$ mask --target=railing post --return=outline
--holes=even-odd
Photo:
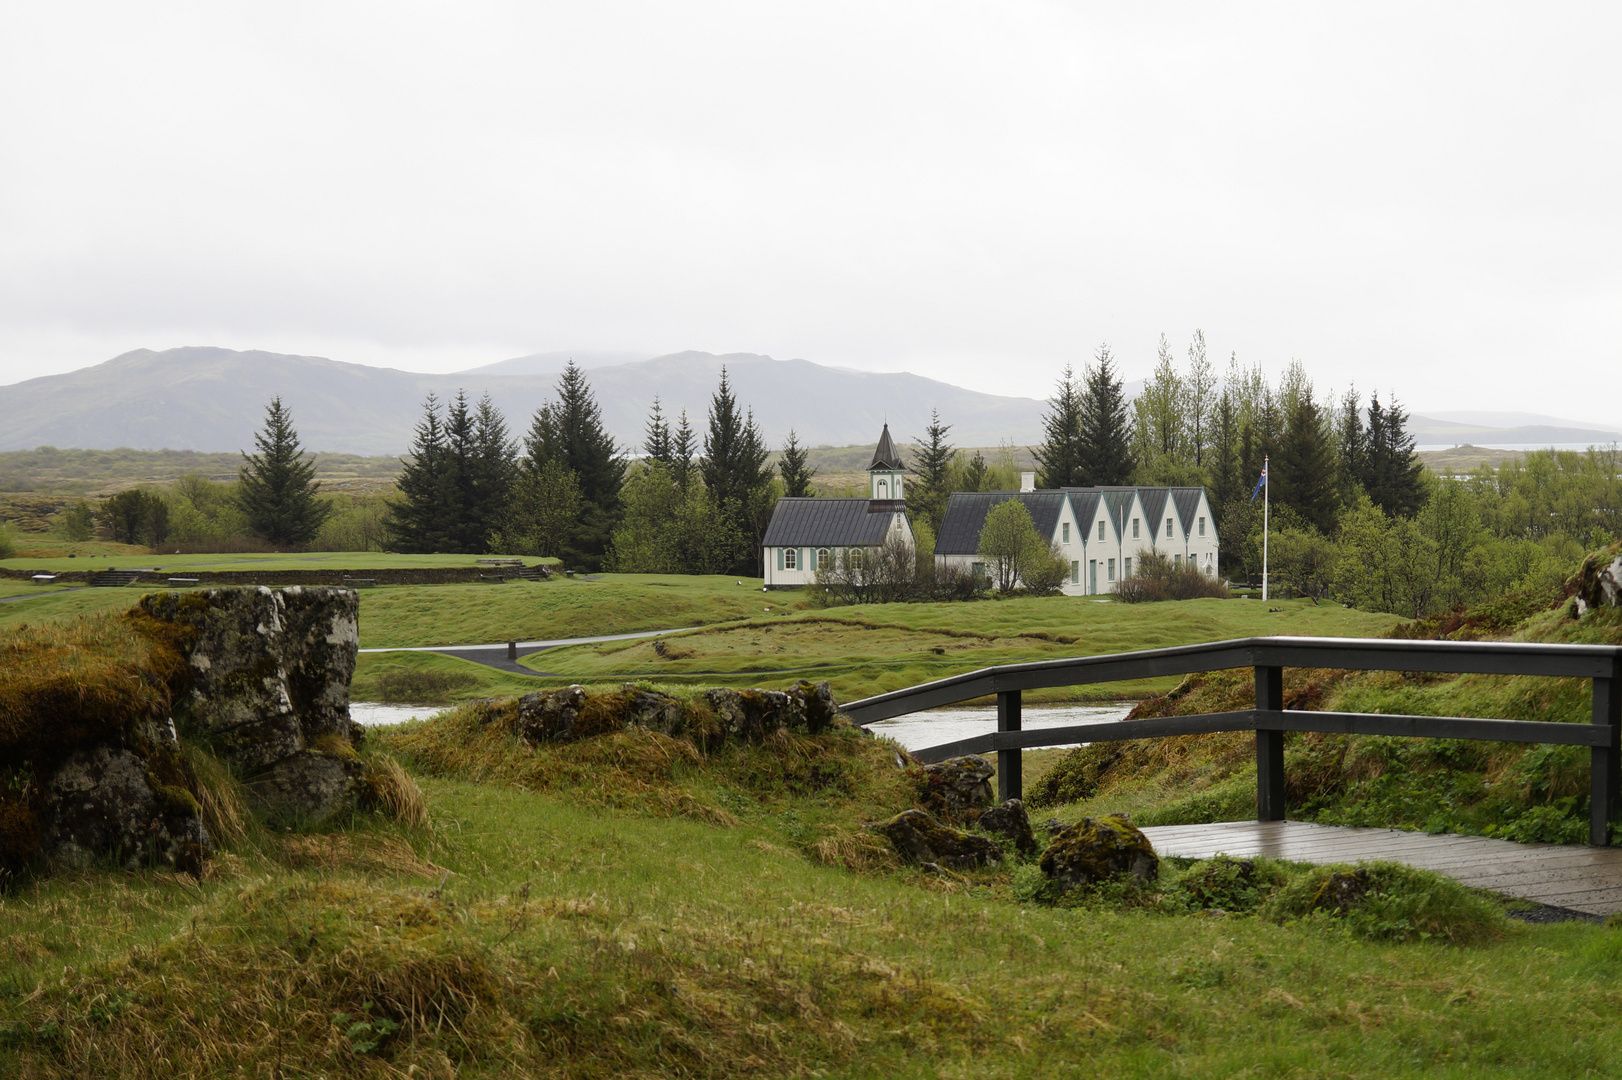
[[[1590,784],[1591,808],[1590,845],[1607,846],[1609,822],[1618,815],[1619,791],[1622,787],[1622,769],[1619,765],[1619,734],[1622,730],[1622,679],[1617,664],[1612,662],[1610,677],[1597,677],[1592,680],[1592,724],[1608,726],[1610,733],[1608,745],[1591,747],[1591,773]]]
[[[1018,749],[997,751],[997,769],[999,801],[1005,802],[1011,799],[1022,799],[1022,751]],[[1002,732],[1022,730],[1022,696],[1020,690],[1000,691],[997,696],[997,731]]]
[[[1255,733],[1257,764],[1257,813],[1259,821],[1285,820],[1286,814],[1284,764],[1284,730],[1260,726],[1266,722],[1260,719]],[[1282,668],[1275,666],[1258,666],[1254,668],[1256,703],[1257,710],[1283,710]]]

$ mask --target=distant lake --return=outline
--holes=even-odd
[[[1605,449],[1615,444],[1609,443],[1537,443],[1533,444],[1521,443],[1515,444],[1492,442],[1471,442],[1467,445],[1477,448],[1524,452],[1554,449],[1552,450],[1584,452],[1591,446],[1598,445],[1600,449]],[[1458,449],[1467,444],[1461,443],[1446,443],[1442,444],[1416,444],[1416,451],[1424,452],[1447,451]]]
[[[908,750],[916,750],[996,731],[996,711],[994,706],[939,709],[904,715],[868,725],[873,734],[893,739]],[[1101,705],[1030,705],[1022,709],[1022,725],[1025,731],[1082,724],[1121,721],[1129,713],[1134,702],[1120,702]],[[390,725],[434,716],[451,707],[427,705],[393,705],[370,702],[350,702],[351,719],[364,726]]]

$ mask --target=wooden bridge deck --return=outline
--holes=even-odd
[[[1160,855],[1206,859],[1221,852],[1239,858],[1261,855],[1311,864],[1385,860],[1444,874],[1466,884],[1545,905],[1601,916],[1622,912],[1622,849],[1521,843],[1488,838],[1370,828],[1334,827],[1294,821],[1243,821],[1195,825],[1147,827],[1143,830]]]

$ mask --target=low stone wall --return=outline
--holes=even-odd
[[[505,576],[512,581],[514,569],[485,567],[400,568],[343,570],[291,569],[268,567],[261,570],[222,571],[195,571],[184,568],[146,570],[138,573],[132,585],[166,587],[171,577],[196,579],[199,586],[346,586],[357,579],[381,585],[476,583],[487,577]],[[89,569],[54,572],[58,582],[83,583],[109,567],[95,566]],[[0,577],[27,580],[40,570],[0,568]]]

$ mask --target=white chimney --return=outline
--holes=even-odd
[[[1035,485],[1035,479],[1036,473],[1033,471],[1025,471],[1020,473],[1021,483],[1020,492],[1033,492],[1036,490]]]

